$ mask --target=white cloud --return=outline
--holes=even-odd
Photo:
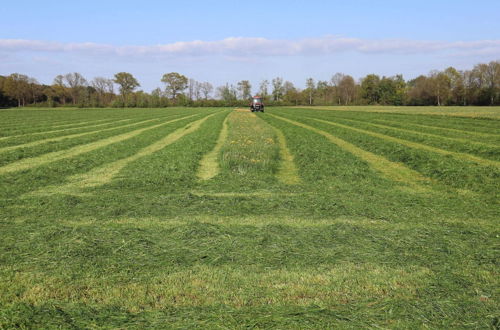
[[[99,54],[125,56],[195,56],[222,55],[232,57],[272,56],[320,55],[331,54],[349,51],[364,53],[411,54],[448,51],[459,52],[464,55],[485,53],[500,56],[500,40],[454,41],[456,42],[393,39],[372,40],[327,36],[319,38],[312,38],[296,40],[272,40],[264,38],[232,37],[215,41],[204,41],[198,40],[146,46],[118,46],[88,42],[82,43],[67,43],[33,40],[11,39],[0,39],[0,52],[45,52]]]

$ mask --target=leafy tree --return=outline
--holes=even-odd
[[[202,93],[205,100],[207,100],[209,96],[213,91],[213,85],[208,82],[204,82],[200,84],[200,88],[201,92]]]
[[[65,84],[68,88],[72,101],[73,104],[76,105],[78,101],[78,97],[81,93],[83,88],[87,85],[87,81],[86,80],[80,73],[75,72],[73,73],[69,73],[63,76],[62,78],[63,84]]]
[[[306,91],[308,96],[309,104],[310,105],[314,104],[313,103],[313,95],[315,91],[315,83],[313,78],[308,78],[306,81]]]
[[[176,72],[171,72],[163,75],[161,81],[166,84],[166,92],[172,99],[176,99],[178,94],[186,89],[188,84],[188,78]]]
[[[381,78],[378,84],[378,103],[385,105],[403,105],[405,101],[406,87],[406,83],[401,75],[397,75],[393,77],[385,77]]]
[[[335,94],[335,98],[339,106],[341,103],[341,94],[339,90],[339,86],[345,75],[342,73],[337,73],[333,75],[330,81],[330,83],[333,88],[334,94]]]
[[[261,82],[259,88],[259,93],[262,98],[267,99],[268,95],[269,95],[268,90],[269,85],[269,81],[266,79]]]
[[[110,103],[114,94],[113,80],[102,77],[96,77],[92,80],[91,85],[94,89],[97,96],[97,101],[98,105],[104,105]]]
[[[58,100],[60,104],[65,105],[66,103],[66,99],[69,98],[70,94],[68,89],[64,81],[64,76],[60,75],[59,75],[54,78],[54,79],[52,87],[53,93],[52,97],[57,99]]]
[[[421,75],[416,78],[408,82],[409,87],[408,96],[410,105],[434,105],[435,103],[434,90],[433,92],[434,86],[430,78],[423,75]]]
[[[370,74],[361,80],[361,97],[366,100],[368,104],[378,104],[380,99],[380,77],[374,74]]]
[[[224,101],[225,105],[233,105],[237,99],[237,91],[235,87],[226,83],[226,84],[217,88],[217,94],[219,98],[223,101]]]
[[[465,81],[465,77],[463,73],[458,71],[452,67],[448,67],[444,72],[445,75],[447,75],[450,81],[451,95],[450,100],[452,104],[459,105],[465,105],[466,99]]]
[[[349,75],[344,75],[339,83],[338,90],[339,88],[340,95],[342,102],[346,105],[350,104],[354,99],[356,94],[356,84],[353,77]]]
[[[284,101],[288,103],[297,105],[299,101],[300,97],[298,90],[295,87],[292,82],[288,81],[285,81],[283,85],[284,96],[283,97]]]
[[[120,92],[125,103],[126,96],[132,92],[136,88],[140,86],[140,85],[133,75],[129,73],[125,72],[121,72],[114,75],[115,80],[114,78],[113,82],[114,82],[120,86]]]
[[[432,88],[431,93],[434,97],[438,106],[443,105],[447,103],[451,93],[451,81],[449,77],[443,72],[433,71],[430,76],[431,84]]]
[[[487,64],[483,63],[475,66],[472,71],[472,75],[475,81],[475,86],[478,90],[478,96],[476,102],[477,102],[483,105],[494,105],[499,100],[500,96],[500,61],[493,61]]]
[[[4,84],[7,78],[3,76],[0,76],[0,107],[6,107],[8,106],[15,105],[15,102],[13,105],[13,102],[12,98],[8,97],[4,91]]]
[[[282,99],[283,95],[283,78],[279,77],[277,77],[272,80],[273,89],[272,93],[274,102],[275,101],[279,101]]]
[[[13,73],[7,77],[3,83],[3,89],[5,94],[9,97],[13,99],[17,100],[18,106],[25,105],[26,98],[29,94],[29,77],[25,75],[17,73]]]
[[[243,80],[237,83],[237,88],[239,92],[240,98],[240,99],[244,100],[248,100],[252,98],[251,91],[252,86],[248,80]]]
[[[316,88],[316,94],[318,98],[322,100],[322,104],[328,104],[328,99],[330,95],[330,87],[327,81],[318,81]]]

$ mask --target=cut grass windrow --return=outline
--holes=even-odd
[[[33,147],[45,143],[61,141],[67,139],[76,138],[88,135],[90,135],[112,130],[135,126],[159,120],[160,119],[154,118],[155,119],[150,119],[137,122],[130,124],[121,125],[103,129],[87,132],[73,134],[44,139],[26,143],[17,145],[0,148],[0,153],[21,148]]]
[[[286,139],[282,131],[279,129],[273,126],[277,137],[280,148],[280,154],[281,162],[279,170],[277,174],[277,178],[283,183],[292,185],[295,184],[299,184],[301,181],[297,168],[294,161],[294,158],[287,146]]]
[[[227,138],[228,134],[228,126],[227,122],[229,117],[227,115],[223,123],[221,130],[214,149],[205,155],[200,162],[200,166],[198,170],[197,175],[200,180],[208,180],[216,176],[220,171],[220,166],[218,160],[219,155],[222,148]]]
[[[353,119],[341,118],[343,120],[352,122],[357,123],[361,123],[367,125],[384,129],[388,129],[404,133],[417,134],[423,136],[427,136],[433,138],[448,140],[453,142],[457,142],[491,148],[495,148],[498,146],[482,142],[474,141],[469,139],[450,137],[419,131],[409,129],[405,129],[392,126],[384,125],[380,124],[376,124],[366,120]]]
[[[45,164],[63,159],[69,158],[100,148],[132,138],[148,130],[154,129],[174,122],[195,116],[198,114],[194,114],[147,127],[138,129],[133,131],[103,139],[90,143],[74,147],[66,150],[50,152],[37,157],[23,159],[4,166],[0,167],[0,175],[29,169],[40,166]]]
[[[133,119],[123,119],[121,120],[108,120],[109,122],[85,126],[81,126],[69,128],[59,129],[55,130],[45,131],[15,135],[0,137],[0,141],[3,140],[22,137],[28,136],[43,135],[47,134],[64,132],[90,128],[102,126],[115,124],[121,122],[127,121],[131,121]]]
[[[407,183],[417,190],[426,190],[423,184],[431,182],[430,180],[419,173],[410,169],[402,164],[398,163],[392,162],[383,157],[364,150],[350,143],[320,129],[280,116],[269,114],[276,118],[306,129],[312,131],[325,137],[336,145],[365,161],[373,168],[388,179],[398,182]]]
[[[434,126],[414,123],[406,122],[403,124],[406,126],[413,126],[425,128],[425,129],[440,130],[448,131],[461,134],[465,134],[474,136],[491,137],[500,137],[500,134],[488,133],[474,131],[468,130],[462,130],[454,128],[450,128],[439,126]],[[388,123],[397,124],[401,125],[401,122],[385,119],[375,119],[375,121],[384,123]]]
[[[176,130],[165,137],[138,151],[137,153],[125,158],[109,163],[83,174],[76,175],[69,178],[69,182],[61,186],[56,186],[45,188],[35,193],[44,194],[57,193],[76,194],[83,189],[92,187],[101,186],[109,182],[126,166],[130,163],[138,159],[152,154],[164,148],[185,136],[196,131],[207,119],[217,114],[215,113],[190,123],[183,127]],[[178,121],[176,120],[170,122]]]
[[[28,129],[36,130],[36,132],[41,132],[38,130],[42,129],[41,130],[48,128],[49,129],[65,127],[79,126],[98,123],[105,121],[110,121],[114,119],[99,119],[101,120],[96,120],[79,122],[71,121],[68,124],[68,120],[62,121],[66,124],[54,125],[51,122],[43,123],[37,126],[30,125]],[[12,131],[16,132],[24,129],[27,127],[19,127],[19,124],[15,125],[11,125],[13,126],[11,127],[2,128],[2,130],[7,131]],[[12,136],[5,136],[1,138],[9,138]],[[32,133],[25,133],[28,134],[34,134]]]
[[[312,118],[310,119],[330,125],[352,130],[357,132],[379,138],[388,141],[394,142],[409,147],[433,152],[444,155],[451,156],[458,159],[469,161],[482,165],[489,166],[500,167],[500,162],[492,160],[482,158],[468,154],[450,151],[426,145],[390,136],[383,134],[370,131],[353,127],[348,125],[344,125],[339,123]]]

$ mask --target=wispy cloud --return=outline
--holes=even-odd
[[[500,56],[500,40],[454,41],[455,42],[394,39],[373,40],[328,36],[323,37],[294,40],[273,40],[264,38],[232,37],[215,41],[204,41],[198,40],[156,45],[142,46],[135,45],[121,46],[88,42],[82,43],[65,43],[35,40],[11,39],[0,39],[0,51],[9,53],[30,51],[35,52],[80,53],[91,54],[108,54],[120,56],[198,56],[221,55],[233,57],[319,55],[332,54],[350,51],[362,53],[411,54],[450,51],[458,51],[462,54],[491,54]]]

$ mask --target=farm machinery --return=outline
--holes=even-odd
[[[253,112],[264,112],[264,104],[261,96],[254,96],[250,105],[250,110]]]

